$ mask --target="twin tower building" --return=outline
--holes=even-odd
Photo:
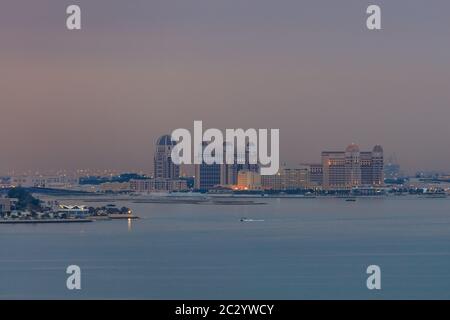
[[[361,151],[356,144],[351,144],[343,151],[322,151],[321,163],[302,165],[295,168],[281,167],[276,180],[281,179],[286,172],[287,179],[293,180],[292,170],[301,170],[304,174],[298,175],[302,180],[300,185],[306,188],[330,190],[346,190],[358,187],[381,187],[384,183],[384,161],[383,148],[378,144],[370,151]],[[243,171],[257,173],[260,166],[248,164],[201,164],[195,166],[195,189],[209,189],[219,186],[230,186],[238,184],[239,172]],[[169,135],[164,135],[157,140],[154,158],[154,179],[177,180],[180,176],[180,167],[172,162],[171,153],[175,144]],[[274,189],[269,183],[275,179],[263,179],[262,189]],[[297,186],[291,180],[286,186]],[[268,185],[264,185],[264,181],[269,181]],[[281,185],[278,180],[277,186]]]
[[[255,173],[259,173],[259,166],[254,164],[249,164],[249,150],[247,149],[245,155],[236,155],[236,157],[245,157],[245,164],[206,164],[194,165],[195,171],[195,189],[208,190],[220,186],[230,186],[238,184],[238,175],[240,171],[250,171]],[[180,176],[180,166],[173,163],[171,156],[172,150],[175,144],[169,135],[164,135],[157,140],[156,148],[154,158],[154,178],[159,179],[178,179]]]
[[[345,151],[326,151],[322,152],[322,174],[323,178],[322,185],[323,189],[328,190],[332,190],[347,189],[356,187],[367,186],[379,187],[384,185],[384,163],[383,148],[379,145],[375,146],[372,151],[366,152],[361,152],[359,148],[356,144],[352,144],[347,147]]]

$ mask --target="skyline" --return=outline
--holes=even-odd
[[[50,168],[40,168],[10,169],[6,171],[0,171],[0,176],[31,174],[60,174],[63,172],[72,174],[76,172],[103,172],[111,175],[129,172],[144,174],[151,173],[154,169],[154,163],[153,165],[155,151],[153,144],[153,149],[149,150],[148,158],[149,156],[151,161],[148,161],[144,167],[137,168],[137,167],[118,168],[108,167],[107,165],[98,167],[81,167],[67,168],[62,167]],[[401,161],[398,161],[395,151],[386,156],[385,164],[397,164],[402,167],[402,171],[406,174],[415,174],[421,172],[435,172],[448,173],[450,170],[440,170],[436,169],[424,170],[420,168],[414,171],[409,170],[404,170]],[[306,164],[320,164],[321,162],[320,155],[311,161],[302,161],[300,158],[291,162],[285,161],[282,157],[280,160],[280,166],[294,166]],[[184,167],[184,173],[193,171],[195,164],[182,164],[181,167]],[[342,148],[342,146],[335,147],[322,150],[321,153],[328,152],[334,152]],[[161,136],[154,141],[157,142],[161,137]],[[351,144],[355,144],[353,141]]]
[[[104,167],[102,168],[77,168],[73,169],[61,168],[53,168],[45,170],[30,169],[24,170],[11,170],[7,172],[0,172],[0,177],[25,176],[74,176],[116,176],[128,173],[133,173],[148,176],[154,176],[155,170],[155,166],[162,166],[156,164],[157,150],[161,151],[160,148],[160,140],[170,136],[168,135],[161,135],[155,142],[153,153],[152,164],[147,164],[147,168],[135,168],[124,170]],[[322,150],[320,155],[314,161],[308,162],[303,161],[287,162],[280,158],[279,169],[286,168],[295,168],[309,166],[323,165],[323,158],[324,154],[342,153],[342,147]],[[384,156],[384,165],[394,165],[399,166],[400,173],[405,176],[411,176],[419,174],[449,174],[449,171],[425,170],[420,170],[413,172],[409,172],[405,171],[397,160],[395,153]],[[174,165],[179,171],[180,177],[195,177],[195,164],[183,164],[179,165]],[[359,149],[359,145],[352,143],[347,146],[347,148],[353,146]],[[383,149],[379,144],[373,147]],[[160,171],[164,169],[159,168]]]
[[[128,4],[118,1],[76,1],[83,9],[83,31],[71,33],[64,28],[66,2],[47,0],[37,3],[7,0],[0,15],[0,34],[2,69],[0,80],[0,147],[0,172],[35,170],[90,168],[151,171],[154,141],[160,136],[178,128],[190,127],[194,120],[201,120],[210,128],[280,128],[280,163],[313,163],[318,161],[321,150],[339,149],[353,142],[365,147],[382,144],[388,157],[395,153],[402,168],[409,172],[421,170],[449,171],[450,151],[445,147],[450,130],[447,123],[450,116],[450,74],[448,34],[450,4],[443,1],[396,3],[377,1],[383,8],[383,31],[372,33],[364,29],[366,2],[347,0],[338,4],[327,1],[274,1],[258,0],[213,2],[204,0],[182,1],[134,1]]]

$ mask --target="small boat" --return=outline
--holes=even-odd
[[[265,220],[258,220],[246,218],[241,218],[240,221],[243,222],[262,222]]]
[[[356,198],[348,198],[344,200],[347,202],[356,202]]]

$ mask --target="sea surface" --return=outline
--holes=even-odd
[[[355,202],[347,202],[342,199],[263,199],[264,205],[166,204],[117,202],[117,206],[131,207],[141,220],[101,221],[83,224],[27,225],[0,225],[0,299],[280,299],[450,299],[450,200],[394,197],[381,199],[359,199]],[[66,287],[66,267],[77,264],[81,269],[82,290],[70,292]],[[381,269],[382,290],[368,290],[366,268],[370,265],[378,265]],[[241,222],[242,217],[265,221]],[[102,203],[90,203],[96,207]]]

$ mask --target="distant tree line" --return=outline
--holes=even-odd
[[[94,176],[82,177],[78,180],[81,185],[99,185],[105,183],[109,183],[114,182],[121,183],[128,182],[131,180],[147,179],[147,177],[146,176],[133,173],[125,173],[117,176],[107,177]]]
[[[8,195],[9,198],[13,198],[17,199],[16,210],[25,211],[23,210],[36,211],[40,211],[42,210],[41,201],[38,199],[32,196],[32,194],[25,189],[23,188],[19,187],[17,188],[13,188],[9,190]]]

